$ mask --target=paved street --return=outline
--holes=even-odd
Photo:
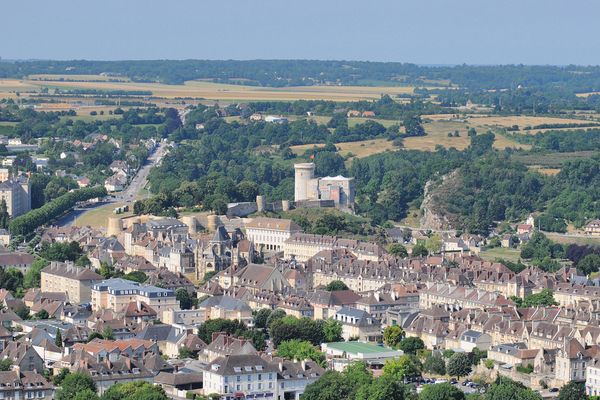
[[[100,207],[118,203],[125,203],[132,207],[140,190],[146,186],[148,176],[152,168],[160,163],[161,159],[166,154],[168,147],[166,143],[160,142],[156,150],[148,158],[146,162],[137,172],[125,190],[108,197],[106,201],[91,205],[88,207],[77,207],[56,221],[55,225],[60,226],[69,226],[73,224],[77,218],[80,218],[89,212]]]

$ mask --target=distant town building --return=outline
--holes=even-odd
[[[6,180],[0,183],[0,199],[6,202],[8,214],[12,218],[30,211],[31,207],[31,186],[28,177],[19,176],[19,177]]]
[[[41,271],[41,292],[54,292],[67,293],[69,300],[77,304],[90,302],[92,285],[102,280],[102,276],[88,268],[75,266],[72,262],[59,262],[53,261]]]
[[[180,310],[179,303],[176,298],[174,291],[118,278],[114,278],[99,282],[93,285],[91,290],[92,306],[92,310],[107,309],[118,311],[122,310],[129,302],[136,301],[144,302],[158,313],[159,319],[162,319],[162,313],[166,310]]]
[[[586,234],[593,236],[600,236],[600,219],[598,219],[590,222],[585,226],[584,230]]]

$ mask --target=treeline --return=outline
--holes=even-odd
[[[135,108],[125,111],[118,107],[110,111],[114,118],[103,120],[95,120],[87,122],[79,119],[75,120],[67,117],[76,117],[74,110],[55,112],[41,112],[28,108],[21,109],[11,101],[6,107],[0,109],[0,121],[17,122],[13,130],[13,136],[18,137],[25,143],[32,139],[46,137],[50,138],[75,139],[83,140],[86,136],[98,132],[108,134],[113,138],[129,143],[158,136],[166,137],[182,125],[177,110],[172,108],[161,108],[151,107],[146,109]],[[142,125],[159,125],[158,127]]]
[[[87,200],[98,197],[102,197],[107,194],[104,187],[98,186],[99,187],[85,188],[72,191],[65,194],[45,204],[41,207],[30,211],[22,215],[16,217],[9,223],[9,230],[12,235],[27,235],[32,233],[38,227],[49,222],[53,219],[58,217],[73,207],[78,202]]]
[[[435,96],[442,107],[456,107],[465,106],[469,101],[473,103],[492,107],[494,112],[505,115],[516,114],[566,114],[566,110],[600,110],[600,96],[594,95],[582,97],[576,95],[579,91],[577,84],[571,87],[547,85],[528,87],[522,87],[511,85],[501,90],[475,89],[430,89],[422,88],[414,91],[423,96]]]
[[[531,126],[524,126],[523,130],[546,129],[554,129],[561,128],[559,129],[570,128],[582,128],[600,126],[600,124],[592,122],[588,123],[584,123],[578,122],[580,123],[548,123]]]
[[[422,66],[408,63],[386,62],[298,60],[156,60],[134,61],[93,61],[79,60],[61,61],[42,60],[36,61],[0,62],[0,78],[20,78],[32,74],[90,74],[111,73],[118,76],[125,76],[139,82],[158,82],[170,84],[180,84],[188,80],[205,79],[221,82],[280,87],[286,86],[322,84],[326,83],[367,85],[380,82],[391,84],[410,84],[424,86],[448,86],[452,84],[471,90],[525,88],[562,89],[569,93],[591,92],[600,90],[600,66],[541,66],[519,65],[473,66],[466,65],[446,66]]]
[[[560,131],[549,131],[536,133],[535,135],[523,135],[515,134],[510,136],[521,143],[530,144],[536,149],[558,152],[570,152],[583,151],[600,150],[600,129],[578,129],[580,130]]]
[[[487,234],[496,221],[517,220],[540,207],[540,195],[545,183],[545,178],[538,173],[529,171],[524,165],[511,161],[507,154],[491,154],[464,164],[458,171],[458,181],[453,190],[435,193],[440,196],[439,203],[445,207],[447,212],[458,215],[456,228],[475,233]]]
[[[174,184],[175,189],[171,191],[164,190],[150,199],[135,201],[133,210],[135,214],[175,215],[174,207],[193,207],[201,204],[207,210],[212,210],[223,215],[227,210],[227,202],[240,202],[255,201],[261,187],[253,181],[248,180],[236,181],[222,173],[212,173],[195,181],[186,181]],[[293,186],[291,186],[285,195],[293,192]],[[267,181],[261,186],[270,185]]]
[[[439,145],[434,152],[408,151],[382,153],[353,161],[349,174],[356,178],[357,188],[357,197],[356,206],[359,213],[372,218],[374,222],[379,224],[389,220],[397,221],[407,216],[408,209],[412,206],[418,207],[421,202],[426,182],[432,179],[436,180],[484,154],[491,151],[494,140],[494,135],[490,133],[481,135],[471,136],[471,146],[463,152],[455,149],[446,149]]]
[[[544,188],[542,199],[548,202],[547,206],[544,212],[539,218],[542,222],[555,220],[571,222],[577,227],[581,227],[592,219],[600,218],[600,172],[600,154],[591,158],[571,161],[564,164],[560,172],[550,180]],[[542,229],[561,231],[566,231],[566,224],[562,223],[542,226]]]
[[[224,202],[243,201],[247,198],[236,193],[235,188],[244,181],[257,182],[259,193],[267,196],[269,200],[289,199],[293,197],[293,160],[295,156],[289,146],[301,144],[327,144],[322,148],[314,148],[306,151],[304,158],[314,160],[319,175],[336,175],[346,172],[343,158],[332,143],[377,138],[395,138],[399,137],[398,126],[387,128],[373,120],[350,127],[344,114],[340,114],[341,118],[336,118],[337,124],[329,127],[304,119],[281,124],[262,122],[253,122],[246,124],[235,122],[229,123],[215,115],[213,108],[200,106],[186,116],[186,125],[174,131],[168,138],[180,144],[172,150],[162,163],[151,171],[149,178],[151,191],[156,194],[162,193],[163,197],[155,202],[147,201],[141,210],[147,206],[154,211],[159,204],[169,207],[188,206],[201,204],[209,209],[220,210]],[[196,129],[196,124],[202,124],[202,129]],[[219,182],[226,182],[219,185],[214,184]],[[418,118],[415,123],[420,126]]]
[[[373,101],[337,102],[321,100],[304,100],[289,102],[250,102],[247,108],[243,109],[237,109],[234,107],[229,110],[233,115],[238,115],[246,117],[255,112],[264,113],[294,115],[305,115],[309,112],[319,115],[332,116],[336,114],[341,114],[345,115],[348,110],[354,110],[362,112],[369,111],[375,113],[375,118],[394,119],[402,119],[408,114],[428,114],[449,113],[448,109],[436,104],[415,99],[407,103],[399,103],[395,101],[388,95],[382,95],[379,100]]]

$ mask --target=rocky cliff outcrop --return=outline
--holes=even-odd
[[[421,215],[420,224],[422,229],[441,230],[448,230],[457,229],[460,224],[458,216],[447,208],[448,200],[462,185],[461,177],[458,170],[456,170],[436,180],[431,180],[426,183],[424,190],[424,198],[421,205]]]

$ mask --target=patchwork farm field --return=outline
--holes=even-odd
[[[479,133],[483,133],[489,130],[494,130],[510,128],[516,125],[519,127],[518,134],[533,134],[550,130],[573,131],[573,130],[582,129],[587,125],[598,123],[599,119],[593,115],[589,115],[584,118],[562,118],[550,116],[496,116],[469,114],[464,117],[452,116],[445,114],[438,114],[434,115],[424,115],[423,120],[432,120],[432,123],[461,124],[468,128],[475,128]],[[582,125],[582,127],[542,128],[524,130],[525,127],[531,127],[549,124],[575,124]]]
[[[438,144],[447,148],[453,147],[460,150],[467,148],[471,139],[467,136],[468,130],[471,126],[463,122],[457,121],[447,121],[437,120],[439,121],[425,122],[423,126],[427,135],[425,136],[405,138],[403,142],[406,149],[415,150],[433,151]],[[494,143],[494,147],[500,149],[511,148],[530,149],[529,145],[518,143],[504,136],[497,134]],[[447,135],[456,132],[460,133],[458,137]]]
[[[74,74],[34,74],[27,76],[28,80],[51,81],[104,81],[108,82],[111,81],[130,82],[130,79],[126,77],[112,76],[96,75]]]
[[[401,150],[394,146],[392,142],[386,139],[371,139],[369,140],[351,142],[337,143],[336,146],[340,155],[345,156],[350,153],[356,158],[362,158],[374,154],[390,151]],[[299,155],[303,154],[307,150],[316,147],[322,147],[326,144],[307,144],[305,145],[301,145],[291,146],[290,148],[294,154]]]
[[[155,83],[139,83],[127,81],[118,82],[108,81],[109,77],[90,75],[71,76],[65,75],[37,75],[32,79],[23,80],[9,79],[0,81],[0,92],[23,91],[38,91],[45,87],[49,88],[70,89],[122,90],[127,91],[150,91],[154,97],[173,98],[189,98],[232,101],[271,100],[314,100],[351,101],[377,99],[383,94],[388,94],[392,96],[399,94],[413,93],[415,87],[409,86],[317,86],[277,88],[224,84],[202,81],[189,81],[181,85],[170,85]],[[67,80],[66,77],[78,77],[82,80]]]
[[[581,152],[576,152],[529,154],[516,154],[511,157],[515,160],[531,167],[534,167],[548,169],[560,169],[564,163],[571,161],[588,158],[600,153],[596,151],[579,151]]]

